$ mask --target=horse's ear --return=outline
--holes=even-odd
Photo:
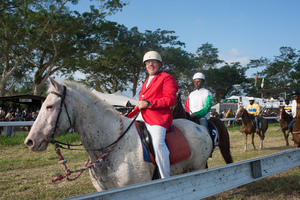
[[[63,85],[62,85],[50,77],[49,78],[51,84],[58,93],[62,93],[63,91]]]

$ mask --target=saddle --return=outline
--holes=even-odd
[[[191,151],[188,143],[184,135],[183,134],[176,126],[172,125],[166,134],[166,144],[170,152],[169,159],[170,157],[170,165],[172,165],[180,162],[185,160],[190,157],[191,153]],[[152,142],[152,139],[150,134],[146,127],[145,122],[137,121],[135,123],[143,145],[144,160],[147,162],[152,162],[156,166],[154,150]]]
[[[219,140],[218,131],[215,125],[209,120],[208,121],[208,128],[210,136],[213,142],[213,147],[219,146]]]
[[[261,132],[261,118],[260,120],[261,116],[257,116],[258,124],[258,128]],[[253,115],[251,115],[251,118],[255,128],[256,130],[256,127],[255,116]]]

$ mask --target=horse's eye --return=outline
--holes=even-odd
[[[47,106],[46,109],[52,109],[52,106]]]

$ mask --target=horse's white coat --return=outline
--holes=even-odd
[[[99,99],[81,85],[73,82],[64,82],[67,87],[67,91],[65,101],[66,106],[71,119],[72,126],[79,136],[92,161],[96,161],[99,156],[103,155],[106,152],[98,150],[114,142],[120,134],[120,121],[122,118],[123,124],[123,131],[127,128],[132,120],[121,116],[114,108],[105,102]],[[155,167],[152,163],[144,162],[141,142],[134,124],[120,141],[116,144],[114,148],[103,161],[100,166],[96,166],[90,170],[90,174],[92,182],[96,189],[100,191],[143,182],[150,181]],[[205,128],[190,121],[183,119],[176,119],[173,124],[179,128],[184,133],[191,148],[191,156],[184,161],[171,166],[171,175],[176,175],[205,168],[206,163],[211,153],[212,147],[212,142],[208,133]],[[52,134],[58,114],[58,110],[62,98],[50,93],[43,104],[39,114],[25,142],[31,150],[44,150],[46,149]],[[70,127],[70,123],[66,113],[66,109],[63,107],[55,135],[56,136]],[[49,90],[62,94],[63,90],[63,86],[50,78],[52,86]]]

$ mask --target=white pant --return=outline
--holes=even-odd
[[[170,177],[170,164],[169,155],[170,153],[165,142],[166,129],[164,127],[156,125],[150,125],[146,123],[145,123],[149,132],[150,132],[154,149],[155,155],[155,160],[158,166],[161,177],[162,178],[166,178]]]

